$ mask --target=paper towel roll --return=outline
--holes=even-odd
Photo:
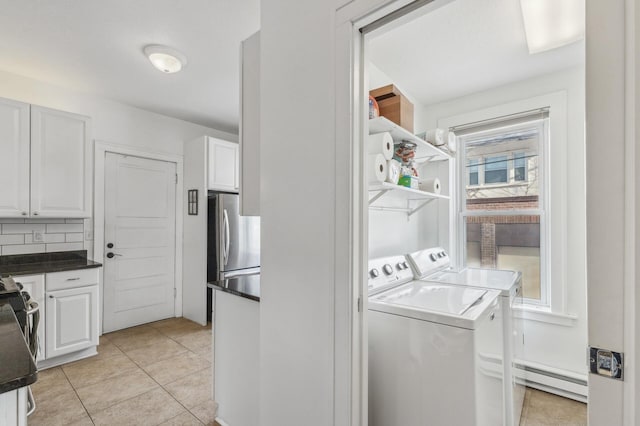
[[[394,144],[391,134],[387,132],[369,135],[367,141],[369,154],[382,154],[385,160],[391,160],[393,156]]]
[[[370,154],[368,158],[368,162],[367,166],[368,170],[368,178],[369,184],[378,184],[384,182],[387,176],[387,162],[382,154]]]
[[[455,153],[456,149],[456,137],[455,133],[451,131],[447,131],[446,139],[447,143],[447,147],[450,152]]]
[[[446,143],[445,138],[444,130],[440,128],[430,130],[426,131],[425,136],[425,140],[435,146],[441,146]]]
[[[431,179],[425,179],[421,181],[419,185],[419,189],[423,191],[432,193],[436,194],[440,194],[441,190],[441,187],[440,182],[438,178],[433,178]]]
[[[386,181],[395,185],[398,184],[399,176],[400,178],[401,164],[396,160],[389,160],[387,163],[387,172]]]

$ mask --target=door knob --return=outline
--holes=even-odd
[[[120,254],[110,252],[106,254],[107,258],[111,258],[110,259],[116,256],[123,256]]]
[[[110,249],[114,247],[114,244],[112,243],[108,243],[107,245],[107,249],[108,248]]]

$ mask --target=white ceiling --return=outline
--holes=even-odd
[[[520,0],[455,0],[412,21],[371,39],[368,52],[370,61],[385,74],[406,94],[423,105],[429,105],[521,80],[584,64],[584,41],[534,55],[528,53],[520,4]]]
[[[259,29],[259,0],[129,0],[0,0],[0,69],[76,90],[105,97],[134,106],[231,132],[237,132],[239,96],[239,43]],[[174,48],[187,55],[188,65],[178,74],[162,74],[152,66],[141,50],[147,44],[163,44]]]

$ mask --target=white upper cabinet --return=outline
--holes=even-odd
[[[259,216],[260,192],[260,67],[260,33],[258,32],[241,43],[241,61],[240,136],[240,214],[244,216]]]
[[[91,185],[92,179],[90,134],[90,118],[83,116],[36,106],[31,106],[31,216],[44,217],[84,218],[91,216]]]
[[[209,161],[208,168],[208,189],[212,190],[230,192],[238,192],[239,188],[239,144],[209,137],[208,142]]]
[[[3,161],[0,171],[0,217],[25,217],[29,215],[30,172],[29,167],[30,149],[29,108],[28,104],[0,98],[0,157]]]

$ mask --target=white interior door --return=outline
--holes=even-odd
[[[107,153],[105,161],[105,225],[104,306],[103,331],[108,332],[174,316],[175,282],[175,230],[176,165],[173,163],[111,153]]]

